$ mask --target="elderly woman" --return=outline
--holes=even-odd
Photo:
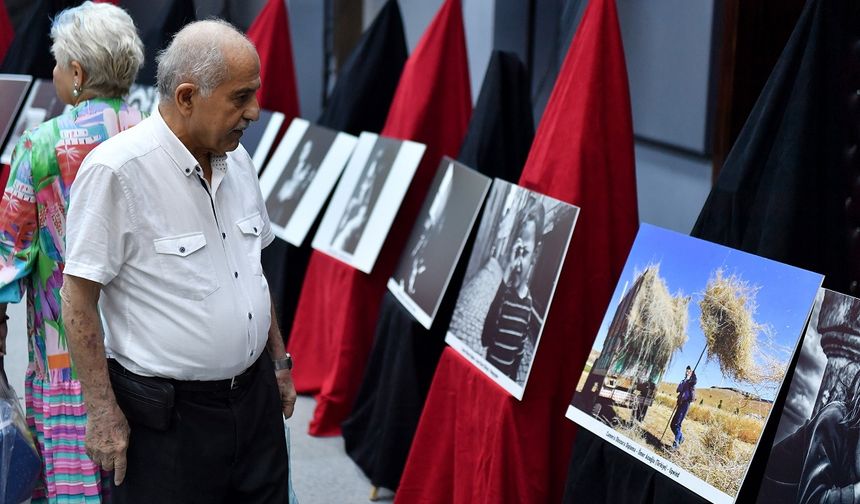
[[[51,30],[52,50],[56,63],[53,82],[59,98],[74,108],[25,133],[16,146],[13,154],[10,177],[0,208],[0,356],[5,350],[7,303],[20,301],[26,292],[29,347],[29,364],[26,376],[27,417],[44,462],[43,479],[35,491],[33,503],[45,499],[51,502],[99,502],[107,481],[85,453],[84,433],[86,422],[85,408],[75,367],[70,358],[60,308],[60,289],[64,265],[65,218],[70,189],[80,165],[87,153],[106,139],[133,126],[142,119],[140,112],[122,101],[143,62],[143,46],[131,17],[122,9],[106,3],[88,3],[63,11],[55,19]]]

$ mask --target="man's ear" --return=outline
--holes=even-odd
[[[194,97],[198,91],[196,86],[191,83],[181,83],[176,89],[174,95],[175,104],[182,115],[186,117],[190,115],[194,107]]]

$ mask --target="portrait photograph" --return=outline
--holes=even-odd
[[[303,119],[294,119],[268,163],[260,179],[261,190],[275,236],[296,246],[301,246],[345,166],[352,152],[357,140],[354,136],[314,125]]]
[[[423,155],[426,146],[419,143],[388,138],[365,132],[360,135],[358,142],[334,194],[312,243],[312,247],[366,273],[370,273]]]
[[[388,288],[421,325],[430,329],[492,181],[476,171],[446,157],[440,164],[393,276],[389,279]]]
[[[489,194],[446,337],[446,342],[510,394],[521,401],[546,319],[579,212],[580,208],[495,178]]]
[[[860,299],[821,288],[816,299],[778,425],[763,481],[758,496],[758,503],[850,502],[853,498],[854,487],[858,482],[857,469],[860,465],[858,438],[860,431]]]
[[[783,382],[823,279],[821,275],[643,223],[640,228],[579,380],[566,416],[611,444],[713,503],[734,503]]]
[[[59,98],[51,81],[44,79],[35,79],[20,113],[9,134],[8,138],[0,156],[0,164],[11,164],[12,153],[16,144],[25,131],[29,130],[42,123],[57,116],[63,112],[66,106]]]
[[[28,91],[33,80],[31,76],[25,75],[0,74],[0,145],[5,145],[7,138],[27,96]]]

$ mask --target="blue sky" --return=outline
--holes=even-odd
[[[788,362],[800,336],[823,276],[650,225],[642,224],[610,304],[609,314],[605,316],[594,344],[595,349],[602,348],[607,329],[626,283],[632,284],[637,270],[641,272],[650,263],[660,262],[660,274],[673,296],[679,289],[685,295],[693,295],[689,306],[688,341],[673,357],[662,381],[677,382],[682,379],[686,365],[694,366],[706,342],[699,323],[700,312],[699,302],[709,279],[718,268],[722,267],[726,275],[736,274],[751,284],[761,286],[755,299],[758,306],[754,318],[758,323],[770,325],[776,345],[784,350],[772,355]],[[717,386],[731,386],[751,391],[770,399],[775,396],[776,390],[761,390],[742,383],[735,383],[723,377],[717,362],[707,362],[707,353],[697,368],[698,388]]]

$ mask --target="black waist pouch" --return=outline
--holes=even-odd
[[[163,379],[141,376],[130,372],[113,359],[108,359],[109,376],[116,399],[118,405],[130,423],[136,423],[158,431],[167,430],[170,425],[174,406],[174,388],[172,383]]]

